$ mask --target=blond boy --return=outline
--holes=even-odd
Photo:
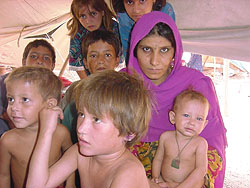
[[[175,187],[182,188],[201,188],[204,183],[204,177],[207,172],[207,167],[208,163],[207,158],[207,151],[208,145],[206,140],[198,135],[202,132],[208,122],[206,119],[208,114],[209,106],[209,102],[201,93],[191,90],[186,90],[177,96],[174,103],[173,110],[169,112],[170,122],[175,126],[176,130],[164,132],[160,137],[159,144],[152,166],[152,179],[155,183],[159,183],[160,186],[172,188]]]
[[[39,114],[43,108],[56,106],[60,100],[61,96],[61,89],[62,85],[60,79],[50,70],[46,68],[24,66],[26,67],[17,68],[9,74],[5,81],[7,90],[8,106],[7,111],[8,115],[14,124],[16,128],[6,132],[1,138],[0,143],[0,187],[7,188],[11,186],[11,179],[13,180],[13,184],[15,188],[25,187],[27,176],[29,163],[37,138],[38,132],[40,131],[39,122]],[[48,159],[48,164],[51,165],[58,161],[64,151],[66,151],[72,144],[68,130],[62,125],[56,123],[55,131],[52,137],[51,148]],[[68,179],[66,187],[74,187],[74,174]],[[58,183],[55,187],[60,185]],[[35,161],[39,164],[39,161]]]
[[[41,115],[41,130],[38,139],[37,145],[31,160],[27,184],[27,188],[40,187],[52,187],[62,182],[74,171],[78,169],[81,181],[81,187],[92,188],[99,188],[103,187],[108,188],[148,188],[149,184],[145,172],[144,168],[140,161],[129,152],[127,148],[132,144],[140,139],[146,133],[151,113],[151,105],[148,91],[144,86],[143,82],[125,73],[117,72],[110,70],[93,74],[87,78],[81,81],[76,90],[76,102],[78,110],[77,130],[78,142],[69,149],[58,162],[51,167],[48,164],[48,159],[52,136],[55,128],[58,116],[62,116],[62,111],[57,107],[44,109]],[[39,165],[36,161],[40,161]],[[48,116],[50,118],[43,118]]]

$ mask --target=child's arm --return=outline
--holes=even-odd
[[[66,127],[65,127],[62,125],[64,132],[63,138],[64,138],[62,145],[62,149],[63,153],[67,151],[66,150],[72,146],[72,143],[70,134]],[[71,177],[67,178],[65,186],[65,188],[73,188],[77,187],[75,185],[75,172],[74,172],[69,176]]]
[[[7,133],[3,134],[0,140],[0,187],[3,188],[1,187],[5,188],[3,187],[9,188],[11,184],[10,183],[10,165],[11,155],[8,150],[8,145],[9,139],[6,139],[6,134]]]
[[[155,183],[159,183],[160,174],[161,170],[162,163],[164,155],[164,145],[166,134],[163,133],[160,137],[159,141],[159,145],[157,149],[156,154],[153,160],[152,167],[152,179]]]
[[[195,158],[196,156],[196,167],[191,173],[177,188],[189,188],[198,187],[198,185],[199,183],[201,188],[204,182],[204,178],[207,172],[208,160],[207,156],[208,146],[207,142],[204,138],[200,137],[199,136],[200,142],[200,143],[197,148]]]
[[[53,107],[51,108],[45,108],[41,110],[40,115],[40,126],[38,139],[32,156],[31,158],[26,187],[29,188],[37,187],[35,188],[55,187],[65,181],[67,177],[75,171],[77,167],[77,146],[73,146],[64,154],[60,160],[56,162],[53,166],[49,168],[48,163],[49,165],[49,157],[52,139],[52,137],[57,125],[57,121],[58,117],[63,118],[62,110],[58,107]]]
[[[85,71],[83,70],[78,70],[80,71],[76,71],[80,79],[88,78],[87,77],[87,75]]]

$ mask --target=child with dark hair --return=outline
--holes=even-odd
[[[120,41],[114,33],[110,31],[104,30],[97,30],[87,34],[82,43],[82,52],[83,58],[86,63],[86,66],[90,72],[92,74],[106,70],[114,70],[118,66],[120,59],[121,46]],[[80,81],[73,82],[66,92],[64,97],[61,102],[60,106],[64,111],[64,118],[61,123],[68,128],[71,133],[73,143],[77,142],[76,128],[77,114],[76,106],[75,105],[73,92],[75,88]]]
[[[86,77],[89,73],[86,67],[86,64],[83,59],[82,54],[81,45],[82,41],[88,33],[100,29],[105,29],[113,32],[117,35],[118,39],[119,37],[118,23],[114,20],[115,16],[110,10],[104,0],[73,0],[71,6],[71,11],[72,17],[67,24],[68,29],[70,30],[69,34],[71,37],[70,43],[69,60],[70,70],[76,71],[81,79]]]
[[[122,43],[123,55],[127,65],[128,63],[128,54],[130,41],[130,37],[132,29],[134,25],[140,18],[142,16],[152,11],[160,11],[165,13],[172,17],[172,18],[175,22],[175,13],[173,9],[172,5],[164,0],[147,0],[143,1],[139,0],[111,0],[111,5],[116,13],[119,24],[119,29],[121,41]]]
[[[33,66],[44,67],[50,69],[52,72],[55,66],[56,56],[54,48],[50,43],[45,40],[41,39],[38,40],[35,40],[27,44],[27,45],[24,50],[23,54],[22,63],[23,66]],[[1,120],[0,123],[1,127],[0,132],[0,136],[6,131],[6,127],[8,129],[10,128],[14,128],[14,126],[11,121],[10,121],[6,112],[8,103],[6,95],[6,86],[4,82],[9,73],[5,74],[0,77],[0,116]],[[1,128],[5,127],[5,129]]]

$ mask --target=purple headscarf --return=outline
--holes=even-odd
[[[221,157],[225,160],[225,149],[227,144],[226,137],[226,132],[220,111],[215,89],[212,80],[198,71],[187,67],[182,66],[181,61],[183,50],[181,38],[175,22],[166,14],[158,11],[154,11],[141,17],[134,26],[131,36],[129,61],[128,68],[129,74],[133,69],[140,75],[142,75],[146,83],[152,92],[156,100],[156,110],[154,110],[149,126],[148,132],[143,141],[148,142],[156,141],[164,131],[175,129],[169,120],[168,113],[172,108],[175,97],[184,90],[190,87],[197,91],[201,92],[208,100],[210,104],[210,108],[208,116],[208,123],[207,125],[200,135],[206,139],[209,145],[217,149]],[[136,46],[151,30],[159,22],[165,23],[172,29],[176,43],[176,49],[174,59],[174,66],[172,71],[163,83],[157,86],[150,80],[147,77],[142,71],[134,54],[134,50]],[[224,173],[220,173],[221,175],[220,179],[218,185],[223,183]],[[223,163],[225,166],[225,161]]]

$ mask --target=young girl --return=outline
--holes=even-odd
[[[100,28],[115,32],[119,37],[118,23],[113,19],[115,16],[109,9],[104,0],[73,0],[71,6],[72,19],[69,20],[66,27],[70,30],[69,35],[71,36],[70,45],[69,56],[69,60],[70,70],[76,71],[81,79],[86,77],[90,73],[85,69],[85,65],[83,61],[81,49],[81,44],[82,40],[88,32],[91,32],[99,29]]]
[[[172,6],[165,0],[143,0],[145,1],[139,0],[112,0],[112,6],[114,10],[117,14],[117,18],[119,22],[119,28],[122,45],[124,58],[125,58],[126,63],[127,65],[128,56],[128,52],[130,40],[130,36],[133,26],[138,20],[140,17],[152,11],[160,11],[165,13],[169,15],[175,22],[175,13]]]

